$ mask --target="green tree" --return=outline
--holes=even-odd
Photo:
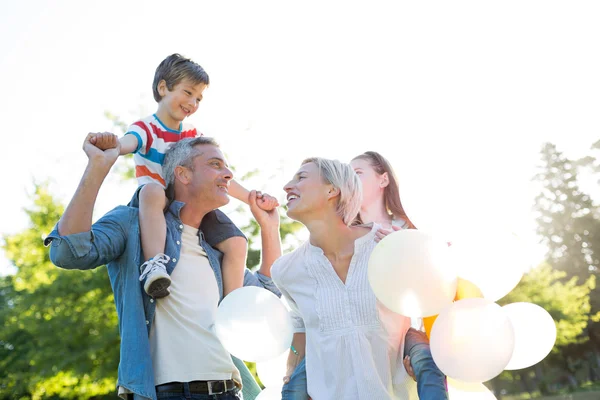
[[[537,213],[537,233],[548,248],[547,260],[552,267],[565,273],[560,279],[563,283],[590,287],[589,296],[590,307],[587,313],[587,322],[585,328],[576,337],[565,335],[569,342],[562,347],[549,358],[549,362],[554,360],[554,365],[561,364],[571,386],[576,386],[575,372],[581,369],[584,365],[588,367],[588,380],[597,380],[600,355],[600,324],[597,317],[600,307],[600,292],[591,278],[597,279],[600,263],[600,220],[597,207],[590,196],[581,190],[577,179],[579,163],[573,161],[564,156],[553,144],[547,143],[542,147],[541,156],[542,164],[535,178],[541,186],[541,190],[535,201],[535,209]],[[570,326],[571,332],[579,332],[580,322]],[[588,362],[583,360],[590,355]],[[568,326],[572,321],[563,323]]]
[[[64,210],[48,192],[46,185],[35,185],[32,208],[25,210],[31,221],[30,227],[20,233],[5,237],[4,249],[7,256],[17,268],[17,274],[0,278],[0,300],[4,306],[0,309],[0,391],[2,398],[70,398],[87,399],[114,393],[118,360],[119,342],[116,313],[112,293],[104,267],[91,271],[61,271],[50,262],[47,251],[42,242],[43,234],[50,232]]]
[[[563,375],[574,390],[578,385],[573,363],[574,357],[573,345],[584,343],[588,340],[584,334],[586,330],[590,316],[590,293],[595,287],[595,276],[591,276],[582,284],[578,284],[578,277],[572,277],[565,281],[567,273],[554,269],[549,264],[545,263],[525,274],[518,286],[498,303],[502,305],[518,302],[527,302],[536,304],[545,309],[551,315],[555,322],[557,330],[556,342],[551,354],[540,363],[532,367],[516,371],[505,371],[499,379],[499,384],[513,382],[512,390],[533,392],[538,388],[542,394],[550,394],[549,384],[556,382],[558,376]]]

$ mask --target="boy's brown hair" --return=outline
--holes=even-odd
[[[190,80],[194,85],[202,83],[209,85],[209,76],[201,66],[190,59],[184,57],[178,53],[174,53],[163,60],[159,65],[156,70],[153,83],[153,97],[157,103],[161,101],[162,97],[158,91],[158,85],[163,79],[165,82],[169,91],[173,90],[174,86],[181,82],[184,78]]]

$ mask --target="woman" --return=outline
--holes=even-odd
[[[351,165],[362,182],[363,196],[359,215],[352,224],[356,225],[371,226],[375,223],[381,227],[376,233],[376,242],[394,230],[415,228],[404,211],[400,199],[397,180],[395,174],[388,161],[382,156],[375,152],[366,152],[352,159]],[[418,392],[420,400],[431,399],[448,399],[444,376],[433,361],[430,350],[427,336],[421,332],[411,329],[406,333],[404,350],[405,358],[405,365],[409,372],[418,381]],[[306,378],[304,360],[301,360],[297,368],[287,375],[282,393],[284,400],[303,400],[307,398],[306,391]],[[433,324],[432,319],[426,319],[426,325]],[[291,359],[298,359],[300,355],[296,355]]]
[[[375,239],[379,225],[375,224],[371,227],[352,226],[361,205],[362,194],[360,181],[350,165],[327,159],[313,158],[304,161],[295,176],[284,188],[287,193],[288,216],[304,224],[310,233],[309,240],[297,249],[276,261],[271,270],[272,278],[290,305],[294,322],[295,332],[287,369],[292,372],[306,353],[307,392],[314,400],[329,399],[408,399],[415,396],[414,385],[403,364],[404,338],[410,326],[410,318],[392,312],[378,302],[368,282],[367,271],[369,257],[376,244]]]

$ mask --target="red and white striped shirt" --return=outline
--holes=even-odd
[[[202,135],[197,132],[196,128],[189,124],[180,123],[180,130],[174,130],[165,126],[155,114],[150,116],[136,122],[129,126],[126,134],[134,134],[138,139],[138,146],[134,153],[135,173],[137,180],[140,185],[154,182],[166,187],[162,171],[162,166],[166,151],[175,143],[185,138],[191,138]]]

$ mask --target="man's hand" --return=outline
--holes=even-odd
[[[402,228],[397,226],[392,225],[392,229],[388,229],[380,228],[376,233],[375,241],[378,243],[380,241],[385,237],[391,233],[397,231],[402,230]]]
[[[89,133],[86,137],[83,144],[83,149],[90,161],[103,165],[109,168],[114,164],[119,155],[120,149],[120,145],[118,140],[116,140],[116,136],[111,133],[103,132],[105,133]],[[113,147],[103,150],[97,146],[94,142],[98,142],[98,137],[105,137],[109,135],[114,136],[115,144]],[[111,142],[111,139],[103,139],[103,143]]]
[[[257,194],[257,203],[258,207],[265,211],[270,211],[274,209],[279,206],[279,204],[276,198],[265,193],[263,193],[263,194],[259,196]],[[259,193],[261,192],[256,192]]]
[[[261,192],[259,191],[252,190],[249,195],[249,201],[250,209],[254,217],[262,229],[266,228],[270,226],[278,229],[280,220],[279,218],[279,214],[276,207],[270,210],[266,210],[262,208],[259,204],[260,200],[263,196]]]

